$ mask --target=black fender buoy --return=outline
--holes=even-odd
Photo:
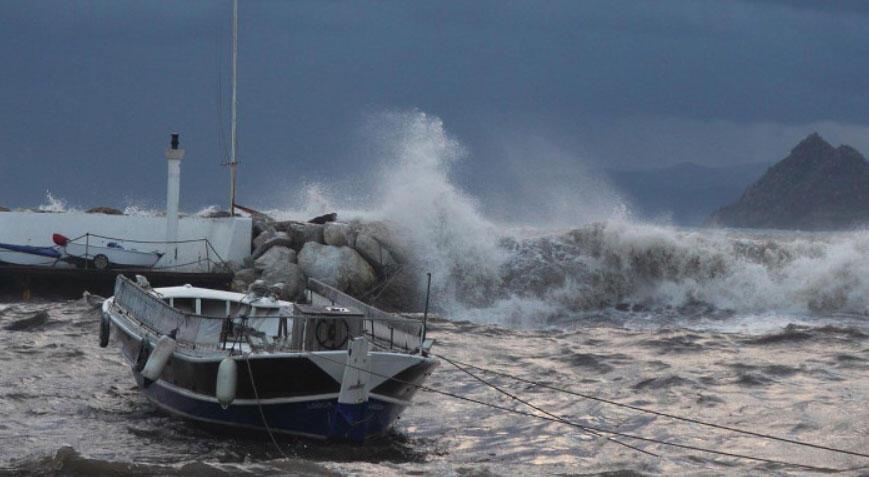
[[[108,346],[110,335],[110,326],[111,322],[110,318],[107,313],[103,313],[101,317],[100,325],[99,344],[100,348],[104,348]]]
[[[140,343],[139,350],[135,361],[133,364],[133,368],[135,372],[140,373],[144,368],[150,355],[150,352],[147,338],[143,338]]]

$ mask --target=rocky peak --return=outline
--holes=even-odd
[[[819,133],[813,132],[795,146],[791,151],[791,155],[808,154],[828,153],[835,148],[828,142],[822,138]]]
[[[836,150],[839,156],[848,159],[853,160],[857,160],[861,162],[865,162],[866,160],[862,154],[858,151],[852,147],[847,145],[840,145]]]
[[[813,133],[801,141],[788,156],[773,166],[758,180],[749,186],[739,201],[716,211],[706,223],[737,227],[800,229],[839,229],[869,224],[869,208],[865,207],[869,199],[869,162],[855,149],[846,145],[833,147],[818,134]]]

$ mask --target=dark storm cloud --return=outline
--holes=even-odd
[[[585,166],[641,167],[687,161],[720,163],[778,159],[799,138],[814,130],[860,147],[867,126],[869,63],[869,16],[863,2],[764,1],[760,2],[383,2],[241,1],[240,134],[243,200],[268,200],[300,182],[364,172],[367,168],[353,133],[363,116],[373,111],[416,108],[443,118],[448,130],[465,143],[471,157],[461,170],[467,187],[476,187],[475,177],[515,159],[516,142],[552,142],[563,168],[568,155]],[[160,205],[164,184],[162,153],[169,130],[180,130],[189,155],[184,167],[184,201],[188,208],[225,201],[225,170],[217,167],[227,153],[218,131],[228,131],[229,2],[6,1],[0,4],[0,60],[4,66],[0,105],[1,204],[18,205],[38,203],[47,188],[82,205],[129,201]],[[545,151],[524,160],[546,165]]]

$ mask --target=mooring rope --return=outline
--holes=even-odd
[[[869,454],[837,448],[827,446],[743,429],[731,427],[693,418],[676,415],[623,403],[538,382],[526,379],[501,372],[458,361],[439,354],[436,356],[456,366],[459,365],[514,380],[520,382],[545,388],[551,390],[615,406],[649,414],[704,426],[746,435],[817,449],[854,456],[865,458],[869,458]]]
[[[838,473],[852,471],[856,469],[837,469],[753,456],[732,452],[722,451],[636,435],[593,426],[579,424],[563,418],[555,418],[523,411],[476,399],[390,376],[381,374],[321,355],[317,355],[317,359],[321,359],[369,373],[370,375],[414,387],[420,390],[488,407],[509,413],[562,424],[582,429],[588,429],[606,434],[667,446],[728,457],[772,464],[806,469],[821,472]]]
[[[273,444],[283,458],[287,459],[288,457],[278,443],[269,425],[262,407],[252,370],[250,362],[250,353],[244,354],[244,360],[248,370],[249,378],[262,422]],[[246,332],[245,337],[252,350],[252,346]]]
[[[481,383],[514,400],[528,407],[570,425],[570,422],[517,396],[499,387],[446,358],[441,357],[446,361],[458,369]],[[588,429],[582,429],[586,432],[598,437],[602,437],[615,443],[636,451],[655,457],[662,457],[659,455],[620,441],[614,438],[601,435],[599,432]]]

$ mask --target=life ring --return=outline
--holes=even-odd
[[[350,334],[350,330],[349,325],[345,319],[322,319],[317,322],[315,333],[316,339],[319,345],[328,350],[335,350],[343,348],[347,342]],[[343,339],[339,343],[338,339],[342,334],[339,334],[339,323],[343,328]]]
[[[100,325],[99,340],[99,345],[102,349],[108,346],[110,335],[110,327],[111,321],[109,315],[105,312],[101,317]]]

